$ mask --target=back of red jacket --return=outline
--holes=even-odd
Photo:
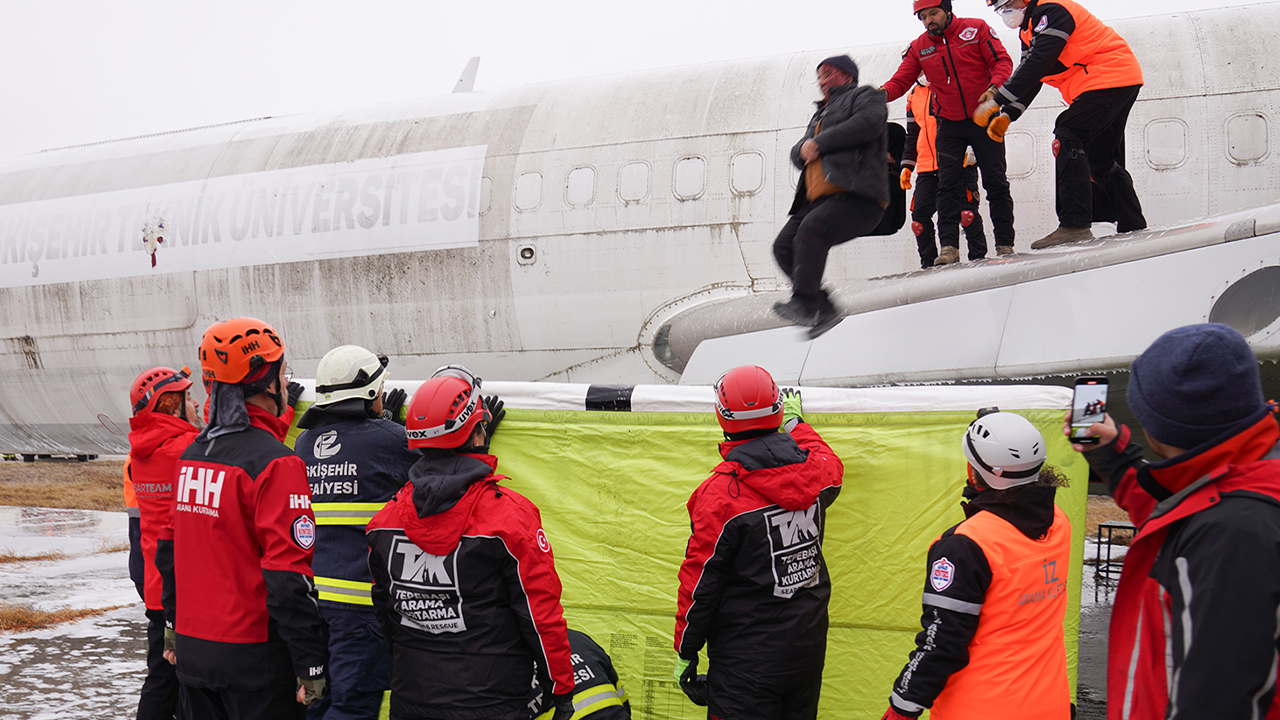
[[[158,536],[169,521],[176,464],[199,430],[186,420],[163,413],[149,411],[130,418],[130,452],[127,470],[141,518],[141,541],[144,559],[145,587],[145,606],[152,610],[161,610],[161,579],[154,562]]]
[[[252,425],[243,431],[192,442],[177,463],[170,525],[162,535],[158,562],[165,580],[164,603],[167,623],[173,623],[177,633],[178,675],[184,684],[209,689],[259,689],[278,682],[292,674],[308,679],[323,677],[327,654],[310,565],[316,529],[304,463],[278,440],[288,429],[281,420],[253,406],[248,406]]]
[[[934,94],[931,114],[952,121],[968,120],[977,108],[979,97],[992,86],[999,87],[1008,79],[1013,69],[1012,60],[994,30],[984,21],[973,18],[954,17],[941,36],[922,33],[910,46],[894,76],[883,85],[890,102],[906,93],[923,71]]]

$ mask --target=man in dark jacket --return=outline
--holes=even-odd
[[[210,389],[208,425],[178,459],[170,524],[160,534],[156,559],[163,581],[162,599],[166,620],[165,658],[176,664],[191,719],[305,718],[304,706],[323,696],[327,658],[322,619],[317,607],[311,567],[315,528],[305,465],[283,442],[293,415],[283,339],[264,321],[244,317],[215,323],[204,334],[199,350],[203,376]]]
[[[573,701],[575,718],[590,718],[594,720],[629,720],[631,713],[628,697],[608,654],[588,634],[569,628],[568,633],[575,680],[575,687]],[[533,720],[552,720],[553,714],[548,697],[535,674],[529,707],[528,719]]]
[[[499,484],[504,478],[494,472],[498,459],[487,453],[492,419],[480,398],[480,379],[461,366],[445,366],[415,392],[406,417],[408,446],[423,453],[411,470],[409,482],[371,521],[367,530],[373,606],[391,650],[393,664],[390,713],[393,720],[415,718],[462,720],[526,720],[531,677],[537,672],[542,686],[550,689],[555,720],[568,720],[573,714],[574,673],[560,598],[561,585],[537,507],[523,496]]]
[[[744,365],[727,372],[715,385],[717,418],[727,438],[719,447],[724,460],[692,495],[687,505],[693,529],[680,570],[674,647],[679,656],[675,674],[692,700],[708,706],[711,716],[736,720],[810,720],[816,717],[824,665],[831,585],[822,550],[826,508],[837,498],[842,482],[843,464],[818,434],[800,418],[800,393],[788,389],[786,400],[766,370]],[[710,669],[704,677],[697,674],[698,652],[707,645]],[[786,415],[786,432],[779,432]]]
[[[420,456],[407,448],[404,426],[383,417],[383,386],[388,376],[387,359],[359,346],[345,345],[326,352],[316,369],[316,401],[298,423],[303,431],[295,442],[296,451],[306,464],[317,528],[313,564],[320,609],[328,629],[329,665],[329,695],[307,709],[310,720],[373,720],[378,717],[385,691],[390,689],[390,661],[372,605],[365,526],[407,481],[409,468]],[[405,391],[392,390],[387,416],[398,418]]]
[[[951,0],[914,0],[913,9],[927,30],[912,42],[894,76],[882,86],[891,102],[910,90],[923,71],[934,94],[932,112],[937,117],[938,211],[940,253],[934,264],[943,265],[959,262],[959,231],[964,193],[964,160],[967,148],[973,147],[987,196],[998,255],[1012,253],[1014,244],[1014,209],[1008,180],[1004,144],[995,140],[970,120],[975,110],[994,95],[996,87],[1008,79],[1013,63],[994,30],[982,20],[956,17],[951,13]]]
[[[802,139],[791,150],[792,163],[802,172],[788,221],[776,238],[773,249],[776,260],[794,286],[791,301],[774,305],[773,311],[791,323],[809,327],[813,339],[840,322],[841,316],[820,284],[830,248],[875,230],[890,200],[884,162],[888,153],[887,110],[882,94],[870,86],[857,86],[858,68],[852,59],[843,55],[825,59],[817,67],[818,82],[823,95]]]
[[[1072,445],[1107,482],[1118,505],[1127,511],[1137,530],[1123,566],[1110,623],[1107,684],[1108,706],[1115,717],[1149,720],[1177,717],[1235,720],[1276,716],[1280,709],[1276,685],[1280,654],[1280,437],[1272,405],[1264,401],[1257,361],[1243,336],[1224,324],[1202,324],[1177,328],[1162,335],[1132,363],[1127,398],[1149,446],[1162,460],[1149,464],[1126,426],[1117,426],[1109,415],[1087,431],[1099,440],[1097,445]]]

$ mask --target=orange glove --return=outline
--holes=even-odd
[[[973,115],[973,121],[980,126],[985,128],[990,124],[992,116],[1000,111],[1000,106],[993,101],[989,100],[980,104]]]
[[[1003,143],[1008,128],[1011,122],[1010,117],[1004,113],[1000,113],[991,119],[990,123],[987,127],[987,133],[990,138],[997,142]]]
[[[903,169],[900,175],[900,187],[904,190],[908,190],[912,188],[912,184],[911,179],[913,171],[911,167],[903,168]]]

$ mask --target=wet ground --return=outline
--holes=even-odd
[[[145,674],[145,620],[141,603],[127,573],[127,552],[102,552],[126,536],[125,514],[87,511],[0,508],[0,551],[25,556],[58,551],[66,554],[63,559],[0,564],[0,605],[24,605],[38,610],[119,607],[102,615],[48,629],[0,634],[0,720],[25,720],[134,718],[138,692]],[[1077,717],[1083,720],[1106,720],[1105,681],[1107,631],[1115,582],[1104,577],[1099,581],[1093,565],[1084,566]],[[1087,542],[1085,557],[1094,556],[1093,542]]]

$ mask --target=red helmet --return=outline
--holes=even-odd
[[[204,379],[232,384],[242,383],[263,367],[283,358],[285,345],[270,325],[254,318],[242,317],[213,323],[205,332],[200,345],[199,353]]]
[[[134,416],[145,411],[153,411],[162,393],[184,391],[192,385],[189,367],[184,367],[180,372],[171,368],[160,366],[145,371],[135,378],[130,389],[130,399]]]
[[[913,14],[917,14],[922,10],[935,7],[940,7],[948,13],[952,13],[952,5],[951,0],[913,0]]]
[[[714,386],[718,422],[726,433],[735,433],[758,429],[775,429],[781,426],[783,418],[783,402],[779,389],[770,374],[758,366],[740,366],[725,373]]]
[[[409,448],[438,448],[449,449],[461,447],[471,436],[477,423],[484,419],[485,411],[480,395],[481,379],[462,366],[449,365],[441,368],[417,389],[409,403],[406,421],[406,433]]]

